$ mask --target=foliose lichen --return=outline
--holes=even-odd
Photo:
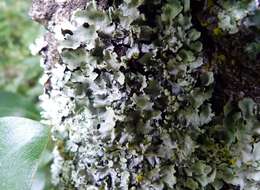
[[[259,124],[255,116],[255,103],[249,98],[241,100],[237,106],[231,102],[225,106],[223,118],[215,118],[211,105],[211,100],[214,81],[213,73],[206,67],[207,61],[202,54],[203,47],[200,41],[200,32],[195,29],[192,23],[190,0],[125,0],[123,1],[114,1],[106,8],[100,8],[95,0],[88,2],[85,7],[75,11],[72,17],[49,26],[53,33],[57,51],[52,58],[52,65],[46,63],[46,59],[50,57],[40,48],[45,58],[42,63],[46,74],[41,78],[47,92],[40,97],[44,111],[42,115],[46,122],[52,126],[52,135],[56,145],[54,152],[54,162],[52,166],[53,182],[60,189],[94,190],[99,189],[150,189],[159,190],[168,189],[181,190],[185,189],[196,190],[221,190],[227,185],[247,190],[256,190],[260,188],[258,183],[260,154],[259,149]]]
[[[244,23],[242,22],[246,20],[244,19],[249,16],[254,14],[258,6],[258,3],[254,0],[250,0],[252,1],[236,1],[238,2],[232,1],[221,2],[221,6],[224,8],[222,10],[218,12],[218,19],[219,21],[218,26],[223,30],[231,34],[233,34],[239,31],[239,27]]]

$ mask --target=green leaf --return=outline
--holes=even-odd
[[[0,117],[9,116],[15,116],[26,117],[31,119],[38,120],[40,119],[40,115],[39,112],[36,107],[32,102],[28,100],[24,97],[17,94],[12,93],[8,92],[0,91]]]
[[[53,190],[53,186],[51,182],[51,173],[50,168],[53,158],[52,149],[53,151],[53,142],[49,141],[47,146],[45,150],[44,150],[42,154],[39,162],[37,171],[35,175],[34,180],[32,185],[31,190]]]
[[[23,118],[15,117],[2,117],[0,120],[0,190],[29,190],[31,187],[32,181],[38,165],[39,159],[47,144],[49,136],[49,131],[48,127],[42,125],[38,122]]]

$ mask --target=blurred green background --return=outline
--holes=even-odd
[[[28,0],[0,0],[0,116],[9,115],[23,116],[38,120],[39,118],[39,110],[37,105],[38,97],[42,92],[42,87],[39,85],[38,80],[42,72],[39,62],[39,57],[33,56],[30,54],[29,45],[34,42],[43,30],[37,23],[33,22],[28,15],[29,7],[31,2]]]
[[[36,23],[31,20],[28,14],[31,2],[30,0],[0,0],[0,117],[5,116],[20,116],[36,120],[40,120],[40,109],[38,105],[38,97],[42,92],[42,87],[38,82],[42,72],[40,65],[40,57],[30,55],[29,45],[33,43],[37,37],[41,35],[44,30]],[[51,144],[43,155],[41,163],[33,184],[32,190],[48,190],[53,189],[50,184],[50,169],[49,169],[52,158],[50,151],[51,151]]]

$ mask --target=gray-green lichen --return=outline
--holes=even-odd
[[[192,25],[189,0],[169,0],[165,1],[155,0],[125,0],[110,5],[102,10],[96,1],[90,1],[66,19],[56,21],[47,26],[52,33],[50,46],[54,44],[57,48],[50,54],[46,53],[46,45],[42,40],[40,49],[44,57],[42,62],[45,72],[41,82],[45,85],[46,93],[41,96],[44,121],[52,126],[52,135],[56,145],[54,152],[54,162],[52,166],[53,182],[60,189],[94,190],[99,189],[128,189],[161,190],[166,189],[181,190],[185,189],[196,190],[218,190],[224,188],[226,184],[231,184],[245,190],[258,190],[260,153],[258,147],[259,125],[254,116],[255,103],[250,99],[241,100],[238,106],[230,104],[225,105],[223,121],[215,121],[210,102],[214,80],[213,73],[203,66],[208,62],[203,56],[199,33]]]
[[[222,10],[218,12],[218,20],[219,20],[218,24],[221,29],[231,34],[233,34],[239,31],[239,27],[243,24],[242,23],[245,19],[247,17],[254,14],[258,6],[258,4],[256,0],[251,0],[249,1],[236,1],[238,2],[227,1],[221,2],[221,4],[223,8]]]

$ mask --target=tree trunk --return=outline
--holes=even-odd
[[[206,1],[172,0],[53,0],[35,0],[30,13],[33,19],[44,25],[48,31],[35,47],[35,51],[41,52],[44,74],[41,81],[44,85],[45,92],[40,98],[43,110],[42,116],[45,123],[52,126],[52,136],[55,143],[54,160],[52,167],[53,183],[60,189],[78,189],[82,190],[107,189],[113,190],[122,189],[153,189],[157,190],[170,189],[180,190],[189,189],[193,190],[200,189],[259,189],[257,167],[260,159],[258,138],[259,134],[259,125],[255,115],[257,105],[250,97],[257,101],[258,78],[252,76],[259,67],[257,52],[252,57],[252,47],[257,47],[257,25],[253,20],[259,4],[255,1],[248,1],[242,5],[240,2],[230,3]],[[243,70],[252,73],[249,77]]]

